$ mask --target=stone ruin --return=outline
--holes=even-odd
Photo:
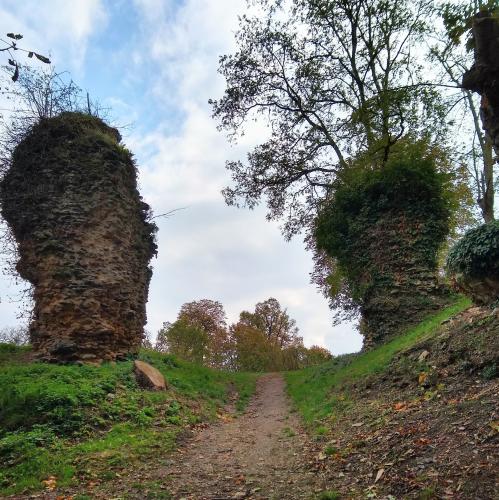
[[[481,117],[484,129],[492,141],[496,153],[499,157],[499,18],[495,15],[485,11],[478,14],[473,21],[472,30],[475,47],[474,52],[474,64],[470,70],[466,72],[463,78],[462,86],[466,89],[479,93],[482,97],[481,104]]]
[[[392,210],[382,216],[364,231],[362,239],[363,252],[369,255],[375,267],[366,272],[366,285],[370,286],[361,306],[360,331],[364,338],[363,349],[367,350],[386,342],[409,326],[416,324],[429,315],[449,304],[450,296],[450,289],[439,281],[436,265],[430,266],[427,261],[427,243],[434,221],[419,220],[402,211]]]
[[[35,356],[43,361],[97,363],[119,359],[138,351],[141,344],[146,316],[145,307],[152,270],[148,265],[156,251],[155,236],[156,226],[149,221],[150,207],[143,202],[137,188],[137,172],[131,153],[120,144],[121,135],[98,118],[79,113],[64,113],[57,117],[41,120],[18,145],[14,152],[11,166],[0,183],[1,213],[8,224],[17,243],[19,258],[16,268],[20,275],[33,285],[34,306],[30,334]]]

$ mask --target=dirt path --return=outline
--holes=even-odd
[[[314,497],[314,492],[321,489],[321,480],[307,465],[304,450],[307,446],[307,437],[300,429],[299,421],[291,412],[285,392],[285,382],[280,374],[271,374],[260,377],[256,393],[243,416],[208,427],[186,443],[172,459],[172,464],[164,469],[164,483],[175,499],[239,499],[243,498],[260,499],[308,499]]]

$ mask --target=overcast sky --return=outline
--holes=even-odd
[[[333,328],[327,302],[308,281],[313,264],[300,238],[288,243],[284,241],[277,224],[266,222],[264,207],[251,211],[226,206],[219,191],[231,180],[224,166],[226,159],[244,158],[247,151],[265,136],[263,127],[255,125],[237,146],[229,145],[224,135],[216,130],[207,101],[222,96],[224,83],[217,73],[218,56],[234,49],[233,34],[237,26],[237,16],[245,11],[245,0],[54,0],[36,1],[2,0],[0,7],[0,33],[14,32],[23,34],[22,46],[49,55],[58,71],[69,70],[75,82],[110,109],[115,124],[128,127],[122,130],[125,144],[135,153],[138,162],[141,193],[157,215],[181,207],[188,207],[167,219],[158,219],[159,257],[153,261],[154,272],[149,295],[147,329],[155,334],[164,321],[173,321],[184,302],[205,298],[222,301],[230,321],[236,321],[240,312],[271,296],[277,298],[297,322],[306,345],[319,344],[337,354],[356,351],[361,348],[361,337],[349,323]],[[17,324],[19,289],[9,277],[1,276],[0,281],[0,327]]]

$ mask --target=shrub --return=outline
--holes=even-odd
[[[468,277],[472,278],[499,277],[499,221],[493,221],[482,225],[467,232],[463,238],[455,244],[449,253],[447,261],[447,268],[450,273],[454,274],[461,273]]]

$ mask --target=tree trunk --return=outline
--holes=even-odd
[[[475,62],[471,69],[464,74],[462,84],[463,88],[479,93],[481,97],[481,118],[484,129],[495,151],[496,156],[499,156],[499,18],[488,12],[480,12],[473,21],[472,31],[475,44]],[[487,219],[493,220],[493,201],[494,197],[493,188],[493,165],[495,161],[491,156],[483,159],[486,161],[483,183],[485,190],[485,195],[482,200],[483,206],[482,211],[487,212]]]
[[[482,186],[481,188],[482,196],[478,201],[485,223],[490,222],[494,220],[494,181],[493,177],[494,159],[492,140],[487,133],[485,140],[485,145],[483,155],[483,177],[481,180]]]

